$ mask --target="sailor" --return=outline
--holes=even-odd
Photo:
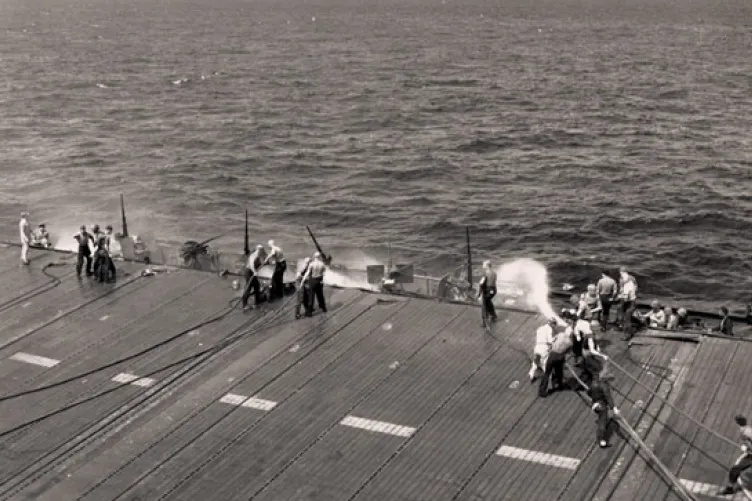
[[[635,278],[629,274],[626,268],[622,267],[620,271],[620,298],[621,302],[620,315],[623,329],[625,333],[623,340],[630,340],[634,333],[634,321],[633,317],[635,309],[635,305],[637,294],[637,284]]]
[[[534,353],[533,360],[529,373],[530,382],[534,382],[537,370],[544,372],[556,332],[557,320],[555,317],[551,317],[546,324],[540,327],[536,331],[536,342],[533,353]]]
[[[101,236],[98,242],[94,254],[94,264],[93,266],[94,274],[100,283],[107,281],[110,269],[109,264],[109,257],[105,245],[105,237]]]
[[[83,266],[84,260],[86,260],[86,275],[89,276],[93,275],[92,268],[92,256],[91,249],[88,242],[93,242],[92,236],[87,232],[86,227],[82,224],[79,233],[74,236],[78,244],[76,271],[78,277],[80,277]]]
[[[730,495],[734,493],[734,486],[739,480],[741,475],[745,475],[747,481],[742,483],[742,487],[751,480],[752,468],[752,426],[749,426],[746,418],[741,415],[737,415],[734,419],[736,423],[739,427],[741,442],[740,446],[743,453],[729,470],[726,484],[718,493],[718,495]],[[752,485],[747,486],[752,488]]]
[[[310,308],[308,306],[311,300],[310,281],[307,272],[311,261],[311,257],[306,257],[303,263],[303,266],[296,276],[296,278],[298,289],[296,292],[297,296],[297,300],[295,310],[295,318],[298,319],[301,317],[301,307],[305,307],[306,311]]]
[[[29,216],[29,212],[22,212],[19,224],[19,234],[22,248],[21,253],[21,261],[23,265],[29,265],[30,261],[28,256],[29,250],[29,246],[31,242],[31,237],[32,237],[30,225],[28,220]]]
[[[599,315],[599,321],[602,329],[604,332],[607,328],[610,316],[611,305],[616,301],[618,293],[618,289],[616,281],[609,275],[607,271],[603,270],[601,273],[601,277],[596,286],[596,291],[599,296],[602,309]]]
[[[244,291],[241,299],[242,303],[243,311],[249,311],[248,301],[252,291],[254,294],[255,306],[259,305],[261,301],[261,295],[260,284],[257,275],[258,271],[266,257],[266,253],[262,245],[257,245],[255,251],[249,255],[244,272],[244,276],[246,281]]]
[[[94,248],[95,252],[99,245],[101,240],[105,235],[102,233],[98,224],[95,224],[92,228],[92,232],[91,234],[95,249]]]
[[[497,292],[496,283],[497,276],[495,271],[492,269],[490,260],[485,260],[483,264],[484,275],[481,279],[479,285],[479,292],[478,297],[482,298],[482,302],[485,315],[484,316],[484,326],[486,316],[490,318],[492,321],[496,321],[498,317],[497,317],[493,303],[493,299]]]
[[[733,336],[733,323],[729,315],[729,311],[727,307],[723,306],[720,310],[721,318],[719,325],[712,330],[718,332],[729,336]]]
[[[35,244],[45,248],[51,247],[50,239],[44,223],[40,223],[37,229],[34,233],[33,238]]]
[[[657,300],[653,300],[651,303],[651,310],[644,314],[640,314],[638,318],[639,318],[643,325],[652,328],[665,328],[667,324],[668,320],[666,317],[665,311]]]
[[[609,447],[608,437],[610,418],[611,420],[610,412],[617,416],[620,414],[619,409],[615,406],[610,387],[610,382],[614,377],[606,371],[605,368],[595,375],[595,379],[591,382],[588,393],[592,400],[592,410],[597,414],[596,427],[596,437],[601,448]]]
[[[113,229],[112,225],[107,225],[105,229],[105,235],[104,233],[105,241],[105,247],[108,253],[111,251],[111,242],[114,235],[113,234]]]
[[[270,300],[284,297],[284,284],[283,277],[287,267],[285,258],[281,248],[275,245],[274,240],[269,240],[268,243],[270,250],[264,264],[268,264],[270,261],[274,261],[274,270],[271,277]]]
[[[666,306],[664,309],[664,313],[666,317],[667,321],[666,328],[668,330],[676,330],[678,326],[679,319],[677,314],[674,311],[672,307]]]
[[[608,357],[600,351],[591,323],[581,318],[571,314],[573,342],[573,352],[578,359],[580,370],[580,378],[587,386],[594,379],[594,375],[599,372],[598,363],[594,356],[606,361]]]
[[[316,252],[313,256],[313,258],[308,267],[304,280],[310,280],[310,301],[307,303],[306,316],[312,316],[314,304],[314,297],[323,313],[327,311],[323,288],[323,279],[326,268],[320,252]]]
[[[578,315],[588,321],[591,321],[595,315],[599,314],[602,309],[599,296],[597,293],[597,289],[595,284],[591,284],[587,286],[587,291],[583,293],[580,299],[578,311]]]
[[[539,391],[539,397],[546,398],[549,393],[549,383],[553,378],[553,391],[559,390],[563,388],[564,379],[563,374],[565,359],[566,355],[572,347],[572,336],[565,331],[557,333],[553,341],[551,351],[546,362],[544,373],[540,380]]]

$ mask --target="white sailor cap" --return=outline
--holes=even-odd
[[[275,244],[274,240],[270,239],[268,242],[269,247],[274,247],[275,245]]]
[[[314,253],[313,258],[315,258],[316,259],[321,257],[321,253],[317,251],[317,252]]]

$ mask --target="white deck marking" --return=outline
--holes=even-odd
[[[737,491],[733,496],[721,496],[717,494],[722,487],[723,486],[711,484],[693,481],[685,479],[680,479],[680,481],[685,488],[692,493],[714,498],[735,501],[744,501],[749,499],[742,490]],[[737,489],[739,488],[737,484]]]
[[[339,423],[343,425],[375,432],[389,434],[404,437],[410,437],[416,430],[416,428],[398,425],[386,422],[372,420],[351,416],[347,416]]]
[[[276,402],[253,397],[249,397],[230,393],[224,396],[220,400],[220,402],[238,406],[266,411],[273,409],[277,404]]]
[[[27,302],[21,305],[22,308],[27,308],[32,305],[32,302]]]
[[[9,358],[18,361],[37,365],[45,367],[52,367],[60,363],[61,361],[45,357],[34,355],[22,352],[17,352]]]
[[[112,381],[125,384],[129,383],[136,386],[144,387],[148,387],[154,384],[156,381],[155,379],[144,377],[144,378],[131,374],[125,373],[121,373],[112,378]]]
[[[573,470],[577,469],[581,462],[579,459],[551,454],[524,449],[508,446],[501,446],[496,453],[498,455],[521,460]]]
[[[105,315],[103,316],[98,320],[102,321],[106,321],[109,317],[109,315]]]

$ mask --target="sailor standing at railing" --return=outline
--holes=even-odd
[[[78,277],[80,277],[83,266],[84,260],[86,261],[86,276],[93,276],[92,265],[92,253],[90,243],[93,245],[93,238],[90,233],[87,232],[85,225],[81,225],[79,233],[74,236],[78,244],[76,271]]]
[[[497,317],[493,303],[493,299],[497,292],[496,283],[497,277],[496,273],[492,268],[490,260],[485,260],[483,264],[484,275],[481,279],[479,285],[479,292],[478,297],[482,299],[483,308],[486,316],[490,317],[491,321],[496,321]]]
[[[30,225],[28,220],[29,214],[28,212],[22,212],[19,224],[19,230],[22,249],[21,254],[21,260],[23,265],[28,265],[30,261],[28,257],[30,243],[32,234]]]
[[[308,267],[306,274],[302,280],[310,280],[310,285],[311,289],[310,296],[310,300],[307,304],[306,313],[307,318],[313,315],[314,298],[318,303],[319,307],[323,312],[327,312],[323,288],[323,278],[326,270],[326,266],[323,260],[320,252],[316,252]]]
[[[249,255],[244,272],[246,282],[243,294],[241,299],[242,303],[243,311],[249,310],[248,301],[253,290],[255,301],[254,303],[257,307],[261,301],[261,297],[260,284],[257,275],[258,270],[262,265],[266,257],[266,253],[262,245],[257,245],[256,250]]]
[[[306,257],[303,263],[303,266],[296,277],[297,285],[298,289],[296,293],[297,297],[295,312],[295,318],[298,319],[301,317],[301,307],[304,307],[307,313],[309,308],[309,304],[311,301],[310,281],[307,274],[311,259],[310,257]]]
[[[274,269],[271,280],[270,296],[270,300],[284,297],[284,282],[283,277],[287,267],[285,258],[281,248],[275,245],[274,240],[269,240],[268,243],[270,250],[264,264],[268,264],[270,261],[274,261]]]

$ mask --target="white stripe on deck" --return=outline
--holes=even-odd
[[[220,402],[233,405],[267,411],[273,409],[277,404],[276,402],[253,397],[249,397],[230,393],[224,396],[220,400]]]
[[[58,360],[26,353],[22,352],[17,352],[9,358],[18,361],[37,365],[45,367],[53,367],[61,362]]]
[[[366,419],[353,416],[347,416],[339,423],[343,425],[375,432],[389,434],[404,437],[409,437],[417,430],[414,428],[385,422]]]
[[[563,456],[535,451],[508,446],[501,446],[496,453],[497,455],[541,464],[574,470],[577,469],[581,462],[579,459]]]
[[[148,387],[152,385],[156,382],[155,379],[144,377],[143,378],[132,374],[125,373],[121,373],[112,378],[112,381],[125,384],[131,384],[137,386],[144,387]]]
[[[685,479],[680,479],[681,484],[691,493],[719,499],[724,499],[732,501],[744,501],[752,498],[748,497],[739,487],[739,485],[736,486],[736,493],[732,496],[723,496],[717,494],[722,487],[721,485],[710,484],[706,483],[693,481]]]

